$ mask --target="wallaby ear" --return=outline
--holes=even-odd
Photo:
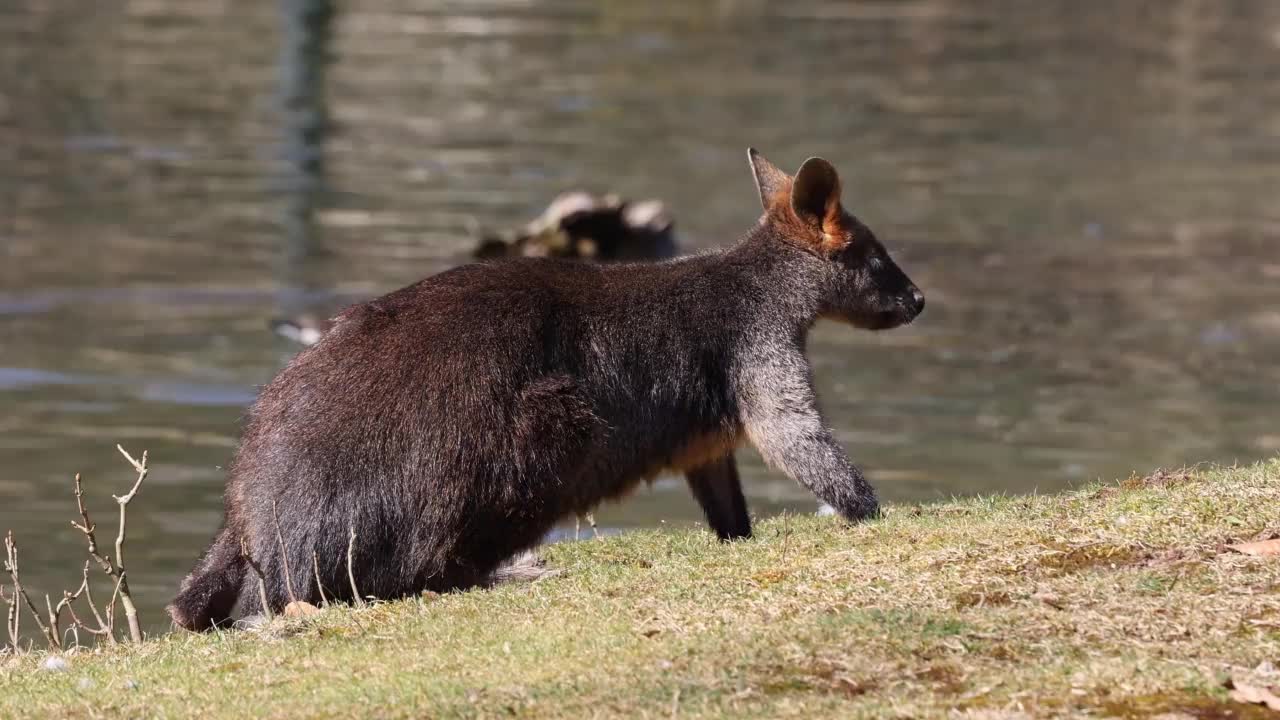
[[[798,218],[817,227],[823,227],[838,221],[840,214],[841,182],[835,169],[827,160],[817,157],[811,157],[802,164],[795,177],[791,194],[792,209]]]
[[[765,158],[755,148],[748,148],[748,155],[763,208],[768,210],[775,196],[784,191],[791,179],[787,174],[778,168]]]

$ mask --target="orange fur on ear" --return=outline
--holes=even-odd
[[[841,181],[835,168],[827,160],[817,157],[811,157],[804,162],[794,177],[790,200],[792,210],[796,217],[816,230],[820,237],[818,245],[825,254],[830,254],[842,248],[849,240],[842,223],[843,213],[840,201],[841,195]]]
[[[749,157],[766,216],[777,227],[788,242],[828,257],[843,249],[850,241],[851,237],[840,201],[841,185],[837,172],[829,162],[815,156],[806,160],[794,178],[784,173],[753,149],[749,149]]]

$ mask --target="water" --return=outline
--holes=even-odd
[[[878,232],[930,299],[918,325],[879,335],[821,326],[811,346],[823,406],[842,441],[889,501],[920,501],[966,493],[1048,491],[1162,465],[1261,458],[1280,450],[1280,4],[1257,1],[1036,2],[600,2],[352,0],[341,4],[327,35],[315,0],[285,2],[9,0],[0,7],[0,527],[16,531],[29,587],[44,592],[77,585],[81,554],[70,477],[80,471],[104,536],[114,535],[113,502],[133,478],[113,444],[151,453],[153,473],[133,507],[129,529],[131,576],[148,627],[164,627],[159,609],[217,526],[223,474],[246,402],[295,349],[265,332],[269,316],[302,308],[328,308],[382,292],[464,261],[473,223],[503,228],[530,219],[560,190],[575,187],[667,200],[687,249],[730,243],[759,212],[744,152],[752,144],[786,168],[821,153],[843,170],[846,203]],[[608,528],[694,523],[698,509],[675,477],[600,514]],[[813,498],[745,451],[740,456],[754,512],[813,511]]]

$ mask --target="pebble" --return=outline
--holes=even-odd
[[[55,655],[51,655],[43,660],[40,664],[40,669],[44,671],[55,672],[66,672],[70,670],[70,664],[65,658]]]

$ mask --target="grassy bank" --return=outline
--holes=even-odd
[[[323,613],[307,620],[281,621],[262,634],[166,635],[140,646],[74,654],[65,673],[39,670],[39,655],[0,661],[0,717],[452,717],[509,715],[598,717],[897,716],[1091,716],[1275,717],[1260,706],[1234,703],[1222,685],[1227,677],[1261,686],[1280,683],[1262,662],[1280,663],[1280,557],[1233,553],[1225,545],[1280,533],[1280,461],[1242,469],[1166,474],[1055,496],[975,499],[921,507],[893,506],[880,521],[848,528],[831,518],[791,517],[761,523],[754,540],[721,546],[706,532],[644,532],[547,548],[543,554],[563,574],[530,584]]]

